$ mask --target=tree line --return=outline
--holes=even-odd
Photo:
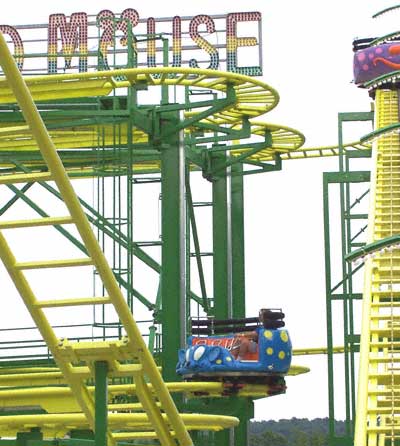
[[[278,421],[254,421],[250,423],[249,430],[249,446],[328,446],[328,418],[319,418],[311,420],[305,419],[291,418],[293,419],[282,419]],[[340,436],[345,434],[345,423],[342,421],[335,421],[335,434]]]

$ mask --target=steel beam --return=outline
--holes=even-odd
[[[219,153],[211,155],[211,170],[218,169],[219,173],[212,178],[212,198],[213,206],[212,210],[213,218],[213,280],[214,314],[216,318],[223,319],[231,317],[232,306],[230,301],[231,297],[229,291],[230,287],[229,282],[228,235],[228,210],[227,187],[226,158],[225,153]]]
[[[175,130],[179,125],[180,121],[178,112],[164,113],[160,114],[160,132],[162,139],[161,168],[161,186],[162,202],[161,206],[162,252],[161,290],[162,302],[161,318],[162,324],[162,368],[164,381],[176,381],[175,362],[171,358],[177,358],[177,351],[184,346],[185,339],[185,320],[186,316],[184,288],[181,281],[185,279],[182,269],[185,260],[182,233],[185,225],[182,209],[183,205],[184,175],[181,168],[184,161],[181,151],[182,139],[181,132]]]
[[[245,305],[245,252],[244,229],[244,202],[243,179],[243,164],[236,164],[231,167],[231,210],[231,235],[232,279],[232,317],[237,318],[242,318],[246,316]]]
[[[95,446],[107,446],[107,436],[108,416],[108,412],[107,408],[108,404],[108,389],[107,385],[108,365],[106,361],[99,361],[95,363]]]

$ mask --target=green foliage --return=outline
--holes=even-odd
[[[288,442],[284,435],[270,431],[265,431],[258,435],[250,434],[250,445],[253,446],[288,446]]]
[[[293,418],[289,420],[269,421],[259,421],[250,423],[249,435],[249,446],[328,446],[328,419],[326,418],[313,420]],[[335,421],[335,435],[340,436],[345,436],[345,426],[343,421]]]

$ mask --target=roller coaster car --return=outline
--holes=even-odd
[[[284,377],[287,373],[291,364],[292,350],[291,343],[288,332],[284,327],[284,315],[281,310],[271,309],[261,309],[258,317],[252,318],[222,320],[208,319],[192,319],[192,334],[189,338],[187,348],[179,350],[179,361],[177,365],[177,373],[187,381],[221,381],[236,390],[244,385],[251,384],[261,384],[266,385],[268,394],[273,395],[285,392],[286,387]]]
[[[383,40],[379,43],[374,43],[377,39],[370,38],[358,39],[353,42],[354,59],[353,68],[355,84],[361,87],[366,83],[400,69],[400,42],[399,37],[393,37],[388,40]],[[390,88],[399,88],[399,83],[398,79],[391,79]]]

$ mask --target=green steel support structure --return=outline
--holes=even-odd
[[[359,336],[354,325],[355,304],[363,297],[359,290],[360,283],[355,283],[354,278],[361,267],[353,265],[345,260],[345,256],[356,248],[364,245],[365,241],[362,237],[365,233],[368,209],[367,197],[369,189],[370,171],[352,171],[351,161],[371,157],[370,151],[343,150],[343,124],[347,122],[372,121],[374,113],[368,112],[359,113],[340,113],[338,118],[339,146],[339,171],[323,173],[323,193],[325,260],[326,308],[327,338],[329,432],[328,441],[329,446],[349,446],[353,444],[355,413],[356,383],[355,374],[355,355],[359,350]],[[339,375],[343,375],[345,384],[344,393],[345,435],[339,435],[335,429],[335,418],[338,402],[334,399],[337,395],[336,384],[336,379]],[[343,374],[334,363],[334,339],[345,346],[343,358]],[[340,209],[340,219],[333,221],[329,208],[334,204],[338,205]],[[337,258],[338,240],[340,240],[340,251],[341,265],[334,264],[332,260]],[[342,331],[334,331],[333,320],[337,323],[338,319],[342,321]],[[358,184],[365,184],[362,189],[354,187]]]
[[[225,319],[230,317],[232,313],[230,290],[230,273],[229,268],[230,264],[229,247],[228,199],[227,178],[226,168],[219,171],[212,179],[213,227],[213,264],[214,314],[217,319]],[[212,156],[211,163],[212,168],[221,168],[226,162],[226,155],[223,153],[219,153]]]
[[[161,352],[161,362],[164,379],[168,381],[176,381],[175,365],[178,350],[184,345],[187,332],[187,279],[190,274],[187,259],[190,255],[190,245],[187,241],[189,224],[183,220],[187,208],[192,232],[197,234],[194,208],[185,183],[185,159],[183,153],[183,131],[176,131],[181,121],[178,111],[160,111],[158,115],[159,140],[152,146],[152,150],[158,150],[161,163],[160,177],[151,177],[149,183],[161,181],[161,264],[145,252],[134,240],[133,200],[135,180],[142,185],[147,181],[139,182],[141,176],[125,175],[134,159],[126,157],[119,141],[120,124],[114,126],[114,138],[119,164],[111,176],[111,183],[104,181],[110,176],[101,176],[102,170],[101,160],[105,152],[103,136],[100,126],[99,137],[100,142],[97,187],[98,193],[97,202],[94,206],[81,200],[89,219],[98,230],[98,236],[104,245],[107,237],[113,242],[113,270],[121,286],[126,289],[127,297],[132,308],[136,298],[149,309],[155,310],[155,324],[161,327],[156,332],[154,323],[149,330],[150,335],[149,344],[155,345],[154,350],[156,354]],[[244,245],[244,219],[243,166],[240,162],[228,167],[229,159],[223,150],[211,155],[211,169],[218,169],[211,180],[212,186],[212,218],[213,254],[213,306],[205,311],[208,315],[221,318],[245,316]],[[198,445],[205,441],[209,444],[244,446],[247,442],[247,421],[253,417],[253,402],[249,399],[232,398],[229,404],[229,413],[240,418],[242,423],[235,431],[196,436]],[[126,274],[125,269],[131,268],[131,256],[134,256],[160,275],[160,290],[156,303],[133,288],[133,270]],[[101,420],[95,433],[97,443],[102,445],[105,424],[104,400],[107,389],[101,364],[97,364],[96,405]],[[47,215],[43,209],[25,194],[31,187],[25,186],[21,189],[9,186],[14,195],[0,211],[5,212],[20,199],[41,216]],[[94,326],[102,328],[102,338],[110,337],[108,329],[118,328],[118,322],[109,324],[104,308],[100,319],[94,318]],[[217,399],[212,402],[216,412],[227,413],[227,402]],[[210,302],[203,284],[203,300],[190,291],[190,297],[204,306]],[[59,231],[80,249],[79,241],[60,226]],[[39,183],[47,192],[58,198],[58,194],[48,183]],[[110,110],[119,115],[121,110],[117,99]],[[131,112],[123,125],[131,126],[135,115]],[[209,412],[209,403],[202,404],[195,410]],[[112,201],[112,214],[107,216],[107,199]],[[191,404],[177,401],[183,410],[191,408]],[[19,170],[29,172],[22,162]],[[128,264],[121,262],[125,256],[122,252],[126,253]],[[107,189],[110,183],[112,188],[111,192]],[[122,177],[127,178],[125,182],[121,181]],[[135,142],[128,141],[128,146]]]
[[[120,286],[124,289],[129,306],[134,311],[137,304],[143,305],[152,315],[151,324],[148,328],[149,346],[162,367],[164,381],[177,381],[175,370],[178,350],[183,347],[189,334],[188,319],[191,314],[191,303],[196,303],[203,315],[219,318],[241,318],[246,315],[245,300],[244,181],[244,175],[281,169],[280,157],[276,156],[273,164],[252,161],[248,158],[272,143],[272,135],[266,131],[265,141],[234,146],[239,150],[247,149],[235,159],[227,154],[233,146],[224,145],[229,139],[250,138],[249,117],[243,118],[241,130],[200,123],[198,128],[213,129],[213,136],[184,136],[184,129],[235,102],[237,98],[233,85],[227,84],[226,99],[216,98],[194,106],[202,110],[196,116],[184,117],[182,113],[184,109],[190,110],[190,104],[169,104],[169,86],[162,85],[160,105],[138,105],[137,91],[141,86],[128,87],[126,97],[110,97],[38,105],[48,129],[58,128],[58,120],[67,118],[78,127],[95,123],[98,127],[94,181],[96,194],[92,204],[82,198],[81,202],[90,222],[96,229],[101,245],[111,259],[113,270]],[[244,446],[248,444],[247,423],[254,415],[253,401],[249,398],[230,397],[186,400],[178,396],[176,400],[181,410],[231,415],[239,417],[242,422],[234,431],[195,434],[196,446]],[[213,286],[208,289],[202,263],[201,246],[190,179],[193,171],[196,176],[202,171],[205,178],[211,182],[212,225],[208,229],[213,241],[212,264]],[[160,183],[161,240],[135,241],[136,188],[148,184]],[[57,444],[81,444],[105,446],[107,431],[107,362],[95,362],[95,403],[96,415],[95,432],[72,431],[70,441],[59,440]],[[134,287],[134,260],[139,261],[158,276],[159,286],[155,296],[149,296]],[[93,311],[93,328],[101,330],[99,339],[121,338],[121,322],[110,319],[105,306],[101,306],[99,312]],[[13,196],[0,209],[0,215],[6,212],[18,201],[23,201],[30,209],[43,217],[47,216],[45,210],[27,195],[31,185],[27,184],[20,189],[10,185]],[[193,239],[201,292],[199,297],[191,290],[189,278],[193,275],[190,269],[191,248],[190,235]],[[36,446],[49,443],[41,442],[41,432],[19,434],[15,444]],[[134,170],[136,160],[159,160],[160,169],[145,173]],[[21,152],[13,158],[12,162],[20,172],[29,173],[28,158],[36,155]],[[136,54],[132,49],[133,35],[128,21],[128,67],[136,66]],[[75,236],[59,225],[57,230],[80,250],[82,246]],[[132,128],[138,128],[148,134],[148,142],[136,143],[132,132]],[[11,108],[0,119],[6,122],[11,116],[16,122],[21,121],[21,113]],[[44,182],[37,185],[52,197],[60,198],[60,194],[49,184]],[[157,36],[162,42],[164,54],[164,65],[168,65],[168,40]],[[78,166],[87,153],[83,149],[70,164]],[[147,247],[158,248],[161,260],[145,251]],[[112,142],[106,138],[112,124]],[[242,163],[247,163],[254,170],[245,170]],[[215,144],[209,149],[203,148],[206,143]],[[126,142],[122,141],[125,128],[127,135]],[[212,296],[207,295],[207,290],[212,289]],[[49,365],[54,363],[47,357]],[[2,152],[1,156],[11,156]],[[113,161],[110,167],[109,156]]]
[[[106,362],[99,361],[94,363],[95,373],[95,446],[107,446],[108,406],[108,390],[107,386],[108,380],[108,363]]]
[[[232,279],[232,318],[239,318],[245,317],[246,313],[245,304],[245,254],[244,231],[244,205],[243,164],[237,164],[231,167],[231,247],[232,267],[231,271]]]
[[[241,318],[246,316],[245,299],[245,245],[244,222],[244,195],[243,168],[243,164],[236,164],[231,166],[230,187],[230,202],[231,238],[230,242],[231,268],[231,282],[232,318]],[[234,429],[234,435],[235,445],[239,446],[248,444],[248,421],[254,417],[254,404],[252,400],[248,399],[242,399],[238,402],[236,415],[242,420],[240,425]]]
[[[162,223],[162,263],[161,282],[162,306],[161,310],[162,332],[162,364],[163,376],[166,381],[176,381],[175,365],[171,358],[176,358],[177,351],[184,346],[186,332],[185,328],[186,312],[186,295],[185,270],[186,254],[184,244],[185,240],[182,235],[185,228],[184,217],[184,158],[182,147],[181,132],[172,132],[179,124],[179,114],[174,113],[161,113],[160,118],[161,137],[165,133],[170,135],[167,140],[162,139],[161,150],[161,189],[162,203],[161,207]]]

